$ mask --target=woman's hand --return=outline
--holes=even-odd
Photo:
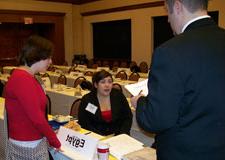
[[[58,152],[65,152],[60,148],[62,147],[58,148],[55,148],[55,150],[54,154],[56,154]]]

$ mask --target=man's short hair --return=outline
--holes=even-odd
[[[208,0],[179,0],[187,9],[189,11],[193,13],[199,10],[207,10],[208,6]],[[176,0],[165,0],[165,2],[168,6],[168,9],[171,14],[173,11],[173,6]]]

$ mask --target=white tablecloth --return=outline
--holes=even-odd
[[[80,93],[77,89],[69,87],[65,87],[64,89],[59,89],[47,88],[46,91],[47,95],[50,97],[51,103],[51,114],[54,115],[68,115],[70,114],[70,110],[73,103],[77,98],[81,98],[82,96],[83,95],[88,93],[88,91],[81,91],[81,95]]]

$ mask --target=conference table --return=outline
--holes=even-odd
[[[67,79],[67,84],[65,84],[69,87],[74,87],[74,83],[77,78],[81,76],[85,77],[85,79],[91,82],[92,82],[92,77],[90,76],[85,76],[81,73],[75,73],[73,74],[65,74],[65,75]],[[131,94],[126,90],[124,86],[128,84],[132,84],[137,82],[136,81],[126,80],[122,80],[119,78],[115,78],[113,75],[113,83],[119,83],[117,84],[121,85],[123,94],[126,96],[124,97],[131,97]],[[49,73],[50,79],[52,86],[55,84],[57,84],[58,79],[60,75],[60,74],[55,72],[47,71],[48,75]],[[144,79],[139,79],[142,80]]]
[[[76,99],[80,98],[84,95],[88,93],[90,91],[82,90],[78,89],[80,88],[75,88],[69,87],[62,85],[59,86],[61,87],[51,88],[45,88],[46,92],[46,94],[50,97],[51,103],[51,114],[54,115],[68,115],[70,114],[70,110],[73,103]]]
[[[148,134],[140,129],[138,125],[137,124],[135,117],[135,111],[132,107],[133,117],[133,121],[131,131],[131,137],[132,137],[138,140],[144,144],[146,146],[151,146],[154,140],[154,135],[150,134]],[[0,153],[1,157],[4,157],[5,155],[6,144],[7,134],[7,127],[5,121],[6,120],[5,117],[4,113],[5,109],[4,104],[5,101],[4,98],[0,98],[0,140],[1,138],[0,145]],[[55,158],[55,160],[72,160],[66,156],[62,153],[57,152],[57,153],[53,155]],[[73,97],[70,102],[71,104],[73,99],[74,101],[74,98],[71,91],[66,91],[68,98],[71,93],[71,97]],[[112,156],[110,156],[110,160],[115,160],[116,158]],[[57,91],[53,91],[49,93],[57,93]],[[68,113],[69,111],[69,106],[67,109]],[[63,99],[67,101],[69,99]],[[61,111],[59,112],[55,112],[57,113],[61,113]],[[61,104],[66,104],[64,103],[63,103]],[[66,114],[64,115],[69,115],[67,114]],[[54,152],[53,152],[51,153],[56,153]],[[57,103],[56,101],[55,103]],[[66,108],[65,106],[64,108]],[[129,102],[129,99],[128,100]]]

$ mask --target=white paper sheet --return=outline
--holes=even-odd
[[[109,151],[110,149],[110,154],[111,154],[117,158],[117,159],[121,159],[124,155],[141,149],[143,148],[143,143],[142,143],[131,137],[125,134],[121,134],[102,141],[102,142],[107,143],[110,145]]]
[[[142,94],[145,96],[147,96],[148,92],[148,88],[147,85],[148,79],[146,79],[146,80],[138,82],[133,84],[129,84],[124,86],[133,96],[136,96],[141,93]]]

